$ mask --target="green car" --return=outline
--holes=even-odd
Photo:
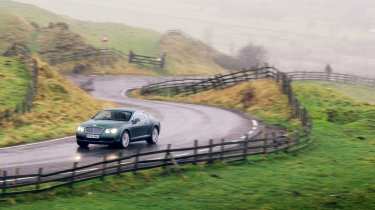
[[[150,115],[145,112],[120,108],[114,109],[107,109],[99,112],[91,119],[83,123],[77,128],[76,135],[77,144],[81,147],[88,148],[89,144],[98,144],[117,145],[123,148],[127,148],[130,142],[144,140],[149,144],[155,144],[159,141],[160,126],[160,122]]]

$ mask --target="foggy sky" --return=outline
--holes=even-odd
[[[97,21],[116,22],[153,29],[162,32],[171,29],[180,29],[214,46],[223,52],[234,53],[247,42],[265,46],[269,52],[270,62],[283,70],[322,70],[327,63],[331,64],[335,70],[343,72],[356,72],[374,75],[375,63],[375,1],[371,0],[236,0],[160,0],[156,1],[148,0],[60,0],[56,1],[46,0],[20,0],[19,1],[34,4],[60,14],[67,15],[77,19]]]

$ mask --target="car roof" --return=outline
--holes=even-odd
[[[105,109],[103,110],[110,111],[125,111],[135,113],[135,112],[139,112],[139,110],[132,109],[126,108],[107,108],[109,109]]]

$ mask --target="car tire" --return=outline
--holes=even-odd
[[[85,148],[85,149],[89,148],[89,143],[85,142],[83,142],[77,141],[78,146],[81,148]]]
[[[119,146],[124,149],[128,147],[130,143],[130,137],[129,132],[125,131],[121,136],[121,137],[120,141]]]
[[[154,127],[152,130],[151,136],[147,139],[147,143],[150,144],[157,144],[159,139],[159,131],[157,127]]]

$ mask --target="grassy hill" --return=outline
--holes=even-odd
[[[4,121],[0,129],[0,146],[13,145],[69,135],[75,133],[75,127],[81,122],[90,117],[99,110],[107,106],[115,106],[114,104],[101,102],[94,99],[62,76],[48,65],[38,60],[39,69],[38,84],[38,93],[33,103],[33,107],[31,112],[14,116],[9,120]],[[1,87],[4,83],[9,90],[1,89],[0,93],[1,101],[8,102],[4,106],[12,106],[13,101],[17,101],[20,96],[22,97],[25,89],[23,84],[28,82],[29,77],[27,77],[23,66],[19,64],[15,64],[12,68],[4,68],[0,65],[0,72],[5,75],[4,80],[1,81]],[[10,72],[13,72],[14,76],[8,75]],[[85,105],[90,103],[90,107]]]
[[[76,20],[68,17],[58,15],[32,5],[6,0],[0,0],[0,13],[10,13],[17,16],[22,17],[26,20],[36,23],[41,26],[46,26],[51,22],[64,22],[70,25],[72,31],[80,35],[90,44],[97,47],[102,47],[101,39],[105,34],[110,39],[109,47],[114,47],[127,53],[130,49],[143,54],[158,54],[158,45],[160,34],[151,30],[137,28],[128,26],[123,24],[105,23],[96,23]]]
[[[8,27],[0,31],[0,51],[4,51],[9,44],[15,41],[26,41],[33,52],[37,52],[44,49],[48,46],[47,51],[51,51],[55,49],[56,41],[56,37],[63,37],[62,31],[45,30],[50,22],[63,22],[68,24],[71,36],[78,35],[80,40],[78,46],[82,46],[82,42],[92,47],[101,48],[105,47],[114,48],[128,54],[130,49],[139,54],[154,56],[158,56],[163,53],[167,53],[167,70],[156,72],[160,74],[182,75],[211,74],[222,73],[226,71],[214,63],[214,56],[217,52],[200,41],[192,39],[186,36],[171,36],[170,34],[162,35],[154,31],[145,29],[138,28],[116,23],[99,23],[77,20],[67,17],[58,15],[37,7],[30,5],[7,0],[2,0],[0,3],[0,21],[1,25]],[[111,68],[119,68],[113,71],[105,70],[92,70],[92,73],[139,73],[135,70],[142,69],[142,66],[138,66],[126,65],[125,59],[122,64],[114,64]],[[100,39],[104,36],[109,37],[109,42],[104,46]],[[153,73],[141,70],[139,74],[153,74]],[[73,39],[71,46],[76,46],[77,39]],[[7,39],[1,39],[3,36],[12,37]],[[122,72],[121,69],[127,69]],[[106,67],[100,66],[101,69]]]
[[[72,191],[66,188],[38,195],[21,196],[17,198],[8,199],[8,204],[3,203],[3,209],[11,210],[44,209],[58,210],[65,209],[130,209],[179,209],[183,210],[206,209],[224,210],[244,209],[311,210],[315,209],[324,210],[336,209],[345,210],[350,210],[354,209],[363,210],[375,208],[375,180],[372,176],[375,172],[374,162],[375,140],[374,123],[375,115],[375,106],[359,102],[331,88],[323,87],[306,83],[293,84],[297,94],[300,100],[308,109],[313,119],[314,125],[311,136],[314,141],[307,149],[294,153],[282,153],[270,155],[266,157],[254,157],[243,163],[190,166],[183,167],[182,173],[171,174],[167,176],[161,170],[155,170],[115,177],[107,178],[105,182],[95,181],[87,182],[79,185]],[[227,94],[227,104],[233,100],[240,101],[235,96]],[[336,113],[334,118],[326,118],[333,109]],[[280,114],[281,109],[269,109],[275,114]],[[205,93],[207,98],[215,92]],[[224,95],[219,101],[224,101]],[[355,90],[353,86],[348,88]]]
[[[210,75],[222,73],[227,72],[213,61],[218,52],[217,51],[198,40],[196,40],[180,32],[171,32],[166,34],[161,37],[160,45],[161,51],[167,53],[167,64],[166,71],[168,74],[179,75],[192,75],[201,74]]]
[[[31,36],[30,35],[33,31],[33,27],[23,18],[12,14],[0,9],[0,54],[6,50],[13,42],[29,42],[29,40]]]

